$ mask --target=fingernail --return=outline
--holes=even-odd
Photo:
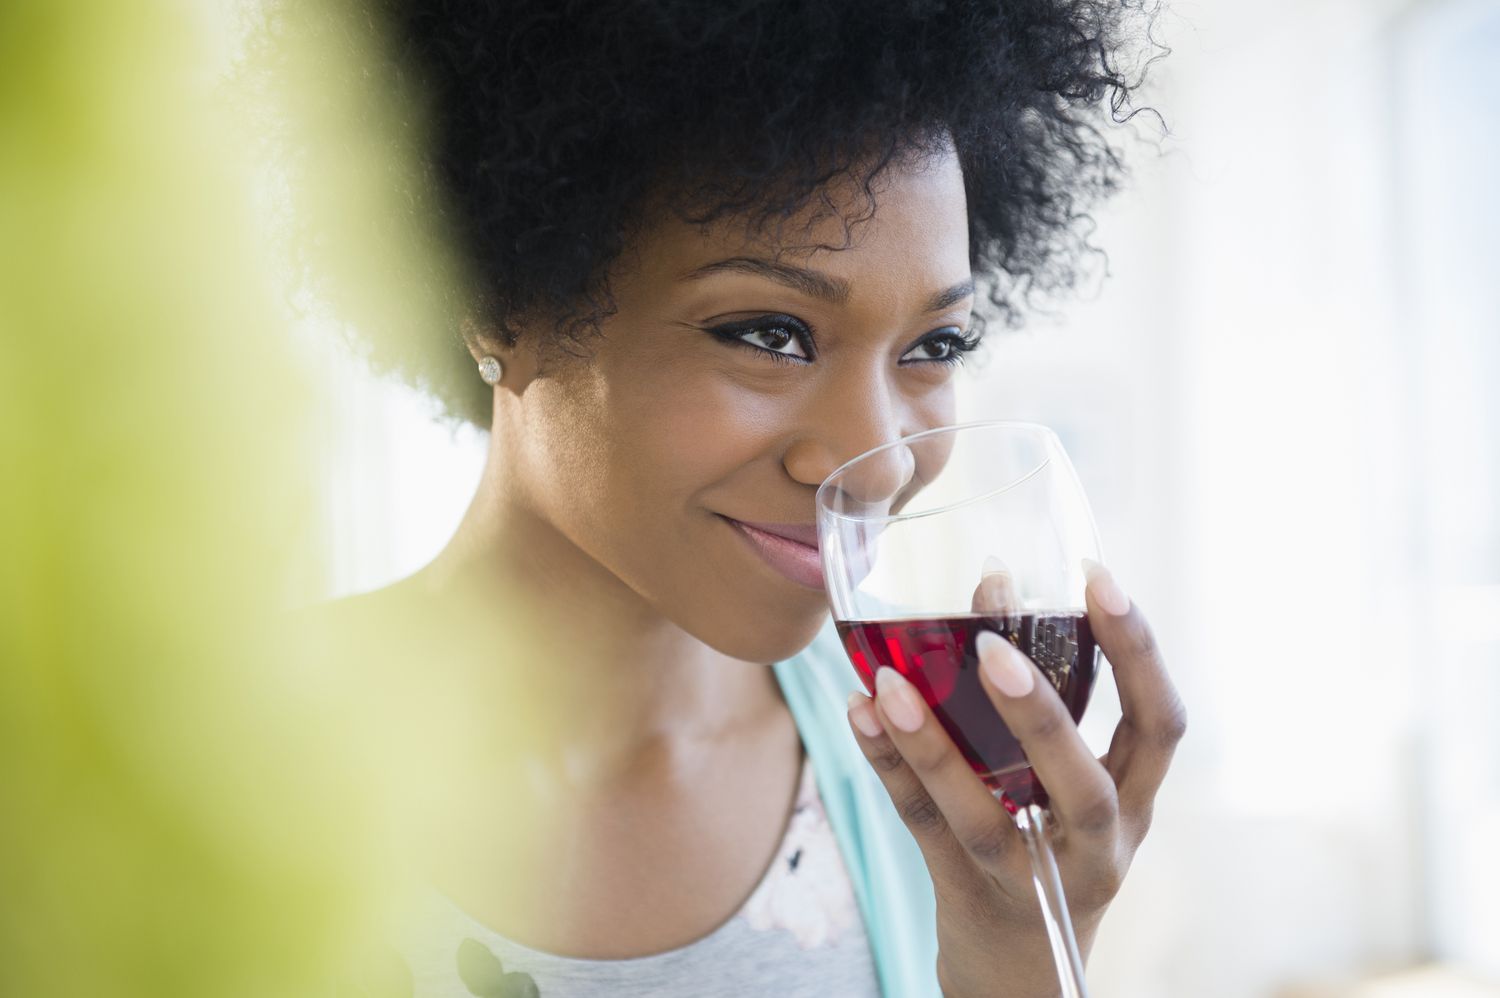
[[[877,670],[876,681],[878,702],[891,722],[902,731],[913,733],[920,729],[923,721],[923,711],[916,692],[909,682],[895,670],[887,666]]]
[[[1095,561],[1084,558],[1083,563],[1088,587],[1093,593],[1096,601],[1100,607],[1113,616],[1124,616],[1130,611],[1131,601],[1119,586],[1107,568]]]
[[[1033,668],[1018,649],[1007,640],[992,631],[981,631],[976,639],[976,650],[980,659],[980,666],[989,682],[1005,696],[1013,698],[1025,697],[1033,689],[1035,673]]]
[[[851,693],[848,699],[849,717],[852,724],[867,738],[877,738],[883,733],[879,720],[872,707],[870,699],[862,693],[856,691]]]
[[[997,574],[1010,574],[1006,564],[996,557],[992,555],[987,557],[982,567],[982,576],[987,576]]]

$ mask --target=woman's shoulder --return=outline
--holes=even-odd
[[[398,613],[411,606],[419,588],[417,576],[412,575],[376,588],[331,596],[291,607],[286,612],[286,620],[292,625],[313,628],[337,628],[381,619],[393,613]]]
[[[283,612],[280,628],[282,641],[308,674],[333,689],[358,690],[369,696],[377,690],[404,686],[416,671],[412,666],[433,660],[441,628],[432,612],[424,612],[420,596],[406,579],[380,588],[337,596],[290,608]]]
[[[373,589],[344,594],[289,608],[284,615],[284,625],[297,639],[333,649],[340,648],[351,650],[361,646],[390,647],[393,642],[400,645],[440,626],[443,609],[419,573]]]

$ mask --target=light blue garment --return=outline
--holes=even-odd
[[[773,668],[811,761],[824,807],[839,844],[868,931],[883,994],[892,998],[937,998],[935,900],[930,875],[913,838],[900,819],[884,787],[861,752],[847,723],[847,694],[860,685],[831,620],[807,649]]]

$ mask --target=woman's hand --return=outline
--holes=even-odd
[[[849,718],[859,744],[920,847],[935,885],[939,952],[937,972],[944,994],[952,998],[1057,995],[1058,983],[1024,844],[1006,811],[973,772],[914,687],[892,669],[883,667],[877,675],[877,699],[852,695]],[[1087,598],[1092,633],[1113,666],[1123,714],[1106,756],[1094,759],[1053,687],[1009,640],[984,640],[980,647],[982,683],[997,712],[1019,741],[1050,795],[1057,857],[1080,948],[1087,954],[1105,908],[1113,898],[1149,825],[1154,798],[1185,728],[1185,714],[1145,619],[1101,566],[1090,569]]]

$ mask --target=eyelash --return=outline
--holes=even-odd
[[[767,356],[776,363],[795,364],[806,364],[816,357],[811,329],[804,323],[792,316],[773,314],[712,327],[707,331],[722,341],[748,349]],[[748,342],[743,338],[747,333],[781,330],[790,334],[801,346],[809,358],[805,359],[777,352]]]
[[[949,366],[961,365],[966,355],[978,348],[981,336],[976,332],[964,332],[955,327],[945,327],[926,336],[912,347],[916,349],[928,343],[951,343],[949,356],[922,360],[915,363],[933,363]]]
[[[800,320],[788,315],[767,315],[753,319],[719,325],[708,329],[709,333],[722,341],[748,349],[783,364],[807,364],[816,358],[812,330]],[[917,363],[950,366],[962,364],[965,356],[978,347],[980,338],[977,334],[960,332],[956,326],[933,331],[913,345],[913,351],[929,343],[951,343],[949,356],[913,361]],[[771,350],[749,342],[743,338],[747,333],[781,330],[790,334],[809,356],[805,359]]]

